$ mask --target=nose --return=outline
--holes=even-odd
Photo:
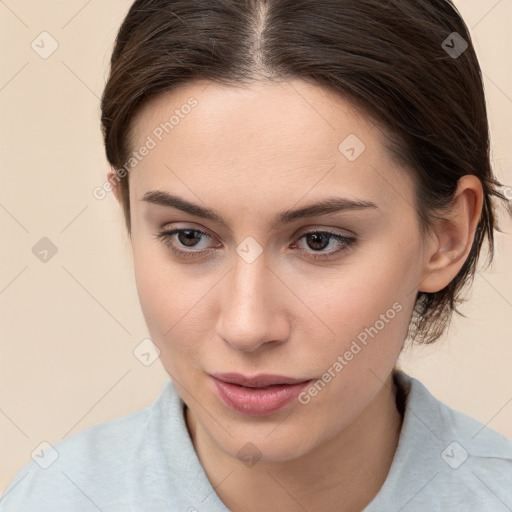
[[[236,351],[251,352],[269,344],[283,343],[289,336],[289,323],[286,318],[286,310],[281,306],[287,297],[283,297],[283,285],[267,265],[262,255],[255,261],[249,264],[241,258],[237,258],[234,269],[230,272],[224,281],[221,296],[220,313],[217,328],[217,334]]]

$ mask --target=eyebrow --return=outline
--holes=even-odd
[[[279,225],[287,224],[300,219],[326,215],[346,211],[357,211],[374,209],[378,209],[378,205],[373,202],[365,200],[354,200],[346,198],[331,196],[319,202],[312,204],[293,210],[286,210],[276,214],[270,224],[271,229]],[[141,200],[159,206],[175,208],[193,216],[213,221],[228,228],[227,222],[217,213],[212,209],[200,206],[187,201],[179,197],[160,190],[147,191]]]

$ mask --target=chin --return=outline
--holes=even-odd
[[[286,442],[276,439],[272,440],[266,439],[264,434],[260,439],[255,439],[248,436],[243,441],[239,439],[232,440],[229,445],[223,447],[225,452],[230,456],[238,459],[249,467],[259,462],[285,462],[295,460],[306,454],[314,447],[299,440],[295,440],[288,437]]]
[[[227,432],[216,425],[208,425],[208,428],[213,428],[210,434],[216,445],[225,453],[231,457],[236,458],[249,467],[258,462],[285,462],[297,459],[315,449],[326,433],[312,431],[303,419],[291,423],[289,418],[269,424],[262,424],[245,427],[241,424],[223,422],[219,417],[221,424],[225,425]]]

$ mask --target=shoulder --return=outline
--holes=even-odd
[[[151,414],[151,407],[147,407],[121,418],[101,423],[52,445],[46,443],[41,446],[41,451],[33,454],[33,459],[17,472],[0,501],[0,512],[42,511],[40,512],[66,510],[81,511],[101,509],[123,500],[127,493],[127,488],[136,492],[140,479],[151,478],[151,459],[147,451],[147,427]]]
[[[512,441],[503,435],[470,416],[450,407],[433,396],[427,388],[418,380],[401,372],[397,376],[407,395],[407,405],[409,413],[432,430],[432,434],[440,440],[448,440],[452,438],[463,447],[464,443],[471,452],[472,457],[487,459],[500,459],[512,465]]]
[[[465,414],[450,407],[434,397],[420,381],[399,371],[395,376],[395,383],[404,396],[405,410],[399,442],[391,468],[383,487],[366,511],[383,510],[393,502],[404,512],[413,511],[417,512],[453,510],[497,512],[512,510],[512,441],[488,426]]]

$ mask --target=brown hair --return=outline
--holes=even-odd
[[[132,5],[119,30],[112,55],[110,74],[102,98],[102,127],[108,161],[116,171],[121,193],[127,230],[131,234],[129,194],[127,172],[119,173],[129,159],[134,116],[144,103],[158,94],[197,80],[209,80],[228,85],[249,84],[256,80],[281,80],[297,78],[331,89],[350,99],[386,128],[389,149],[411,172],[415,182],[416,208],[423,234],[432,230],[437,214],[449,206],[461,177],[468,174],[477,176],[484,187],[483,209],[470,253],[459,273],[444,289],[434,293],[418,292],[410,334],[414,340],[428,344],[438,339],[447,327],[453,310],[463,317],[456,306],[466,301],[460,296],[463,286],[472,283],[483,242],[489,239],[489,265],[494,255],[494,230],[499,230],[491,196],[508,200],[498,189],[503,185],[494,179],[489,154],[489,129],[480,67],[466,25],[449,0],[202,0],[137,0]]]

